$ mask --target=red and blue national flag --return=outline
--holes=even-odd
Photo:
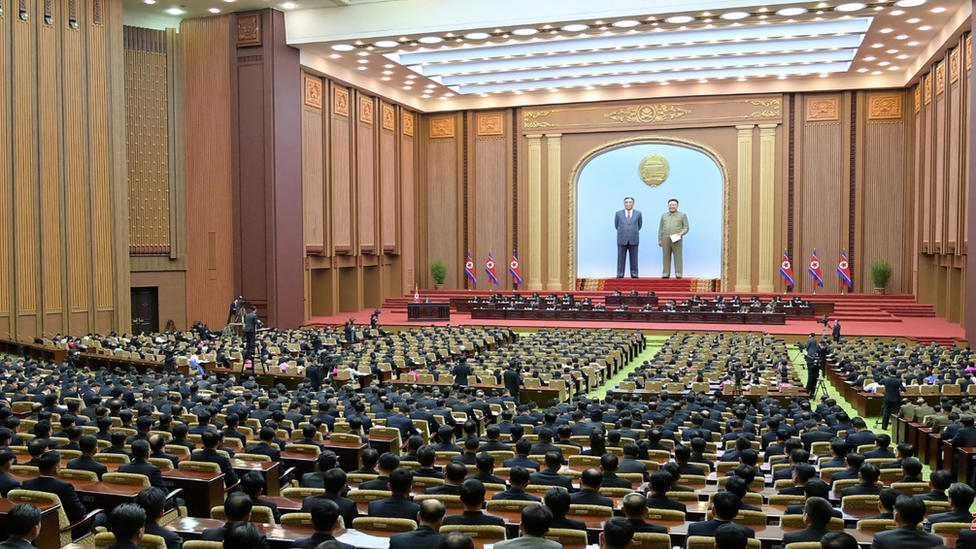
[[[842,252],[841,259],[839,263],[837,271],[841,278],[844,284],[845,284],[850,288],[854,287],[853,286],[851,278],[850,267],[847,257],[846,250]]]
[[[512,261],[510,265],[510,272],[512,275],[515,283],[520,286],[522,285],[522,281],[520,275],[520,267],[515,253],[513,251],[513,257]]]
[[[475,274],[474,268],[474,264],[470,254],[468,252],[467,257],[465,264],[465,271],[468,278],[474,286],[477,286],[477,280]]]
[[[813,278],[813,283],[823,288],[822,273],[821,268],[816,251],[814,250],[808,271]]]
[[[784,277],[786,285],[792,288],[794,284],[792,266],[788,256],[787,252],[784,251],[783,262],[782,260],[780,272],[783,277]]]
[[[494,261],[491,253],[489,252],[485,270],[489,277],[491,282],[497,286],[498,282],[496,270]]]

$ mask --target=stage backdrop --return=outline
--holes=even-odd
[[[635,198],[635,209],[643,213],[643,225],[640,233],[639,266],[640,277],[660,277],[662,273],[662,255],[657,233],[661,214],[667,211],[667,200],[674,198],[680,201],[679,210],[687,214],[691,231],[685,238],[683,254],[683,276],[691,278],[721,278],[723,207],[723,183],[720,168],[709,156],[697,150],[671,144],[635,144],[611,150],[596,156],[584,166],[579,176],[577,194],[577,277],[582,278],[607,278],[616,276],[616,231],[613,224],[615,212],[623,208],[623,199],[629,196]],[[643,181],[639,172],[642,160],[653,152],[663,156],[668,163],[669,173],[665,181],[657,186],[650,186]],[[625,270],[629,277],[629,264]]]

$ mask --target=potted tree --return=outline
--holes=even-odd
[[[888,284],[893,274],[893,266],[887,259],[879,259],[874,261],[870,265],[870,274],[875,287],[875,294],[884,295]]]
[[[442,259],[436,258],[430,261],[429,265],[430,273],[435,283],[435,290],[443,290],[447,272],[447,265]]]

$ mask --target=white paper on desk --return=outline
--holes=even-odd
[[[674,234],[670,236],[671,241],[674,242],[681,240],[681,235],[679,234]]]

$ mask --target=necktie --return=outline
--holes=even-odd
[[[627,213],[627,219],[630,219],[631,217],[631,211],[628,210]]]

